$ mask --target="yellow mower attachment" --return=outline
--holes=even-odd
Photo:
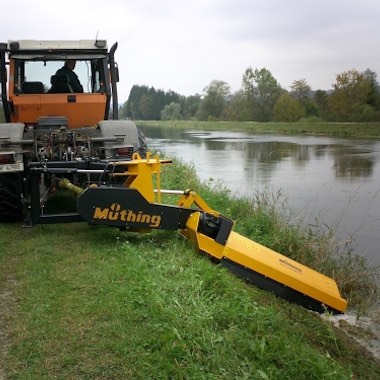
[[[190,216],[185,230],[181,233],[192,241],[198,250],[206,253],[218,261],[232,272],[250,282],[283,298],[315,311],[322,312],[329,310],[335,313],[342,313],[346,310],[347,302],[340,295],[336,282],[332,279],[287,257],[280,254],[233,231],[230,232],[227,242],[224,246],[218,243],[213,239],[199,232],[199,225],[200,213],[194,213]]]
[[[248,281],[281,297],[315,311],[322,312],[329,310],[335,313],[344,313],[348,304],[340,295],[336,281],[233,231],[234,222],[211,208],[195,191],[162,190],[160,184],[161,165],[170,163],[170,160],[163,160],[149,155],[143,159],[136,153],[130,161],[117,161],[108,163],[115,168],[109,171],[111,177],[120,177],[124,179],[119,186],[103,185],[96,187],[89,187],[79,194],[77,200],[77,210],[84,220],[92,224],[107,225],[138,232],[144,232],[156,229],[179,230],[184,237],[193,243],[198,250],[206,253],[234,273]],[[171,194],[180,195],[176,205],[161,205],[161,194]],[[61,182],[65,188],[75,190],[67,181]]]

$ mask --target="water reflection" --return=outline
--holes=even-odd
[[[307,165],[310,160],[315,160],[322,159],[328,155],[332,156],[333,162],[332,168],[337,178],[347,179],[371,177],[373,174],[373,168],[375,164],[375,159],[358,155],[363,153],[350,146],[308,145],[304,145],[288,142],[271,141],[267,142],[245,142],[240,140],[232,141],[230,139],[222,140],[224,139],[215,140],[208,138],[204,135],[198,135],[196,139],[191,139],[194,144],[198,144],[204,149],[211,151],[224,151],[227,155],[229,151],[241,151],[243,160],[248,164],[253,161],[266,165],[261,167],[268,176],[271,171],[276,171],[277,164],[285,160],[291,160],[296,165],[300,166]]]
[[[376,142],[371,140],[365,143],[369,148],[363,148],[362,144],[355,146],[355,141],[342,138],[342,144],[333,143],[325,144],[318,144],[318,140],[308,144],[299,141],[303,137],[295,136],[296,142],[289,141],[293,138],[273,135],[269,141],[267,135],[254,135],[240,132],[190,131],[185,131],[173,128],[145,127],[148,137],[153,140],[158,139],[163,143],[167,139],[169,144],[178,143],[190,143],[209,151],[224,151],[227,155],[229,151],[240,151],[245,162],[249,163],[253,160],[266,165],[266,174],[271,171],[271,164],[275,168],[277,163],[289,159],[298,166],[306,164],[311,160],[321,159],[329,155],[333,158],[332,168],[337,178],[346,179],[371,177],[373,173],[373,168],[376,162],[376,157],[370,155],[372,149],[376,149]],[[306,140],[313,139],[306,136]],[[314,136],[315,140],[320,138]]]
[[[370,157],[366,157],[364,152],[353,149],[353,147],[337,147],[332,153],[334,161],[333,167],[336,177],[349,180],[355,178],[362,178],[371,177],[373,174],[373,169],[375,165],[375,159]]]
[[[171,128],[143,127],[148,140],[151,150],[160,150],[164,153],[181,157],[186,161],[193,162],[201,179],[206,181],[210,178],[222,179],[235,195],[251,197],[255,192],[268,189],[281,190],[291,207],[301,211],[308,216],[304,219],[309,223],[313,223],[317,220],[330,226],[335,226],[339,223],[337,230],[338,238],[343,239],[354,235],[357,251],[367,256],[375,265],[380,265],[380,255],[378,247],[380,246],[380,142],[376,140],[343,139],[326,137],[277,135],[221,131],[203,131],[195,130],[187,131]]]

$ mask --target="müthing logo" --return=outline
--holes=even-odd
[[[285,259],[280,258],[279,260],[280,264],[287,266],[287,267],[296,272],[301,273],[302,273],[302,269],[293,264]]]
[[[161,221],[161,215],[154,215],[146,214],[141,211],[136,212],[131,210],[121,209],[120,204],[114,202],[111,206],[106,208],[96,207],[93,214],[93,219],[101,219],[106,220],[128,222],[143,223],[147,224],[151,227],[159,228]]]

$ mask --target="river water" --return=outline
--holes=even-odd
[[[158,150],[165,154],[179,157],[195,166],[197,173],[201,180],[222,180],[225,186],[236,196],[252,197],[263,191],[270,191],[275,195],[280,193],[282,201],[286,201],[290,208],[304,224],[324,225],[335,229],[338,241],[350,241],[354,252],[364,256],[371,266],[380,266],[380,140],[308,136],[261,134],[245,132],[185,130],[171,128],[143,127],[142,129],[148,140],[149,150],[154,151]]]

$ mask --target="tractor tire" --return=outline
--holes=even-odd
[[[5,223],[21,221],[23,214],[22,200],[21,199],[22,188],[21,173],[5,173],[0,175],[0,222]]]

